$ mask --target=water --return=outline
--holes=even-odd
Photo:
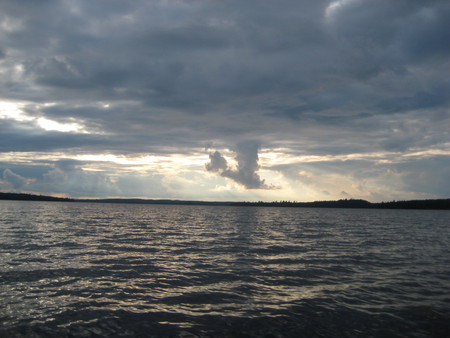
[[[335,209],[143,205],[0,201],[0,337],[382,337],[450,337],[450,211]]]

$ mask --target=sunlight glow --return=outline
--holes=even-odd
[[[163,167],[172,168],[175,166],[177,168],[183,167],[200,166],[203,168],[204,164],[207,160],[206,155],[202,154],[183,155],[179,154],[169,155],[161,155],[159,156],[153,155],[138,157],[130,157],[118,156],[111,154],[86,154],[75,156],[74,159],[82,161],[103,162],[110,162],[126,166],[130,169],[138,171],[153,168],[159,168]]]
[[[81,132],[83,128],[80,124],[76,123],[61,123],[41,117],[37,119],[37,122],[40,127],[46,130],[50,131],[71,132]]]
[[[404,154],[405,157],[418,157],[437,156],[439,155],[446,156],[450,155],[450,145],[447,144],[448,148],[446,149],[431,149],[422,151],[418,151],[407,154]]]
[[[288,154],[279,150],[273,150],[275,151],[266,152],[262,151],[259,155],[260,161],[260,166],[270,166],[291,164],[300,163],[323,162],[341,161],[354,160],[367,160],[380,159],[385,158],[389,156],[394,156],[398,157],[400,153],[392,152],[384,152],[362,153],[358,153],[338,155],[300,155]]]
[[[23,104],[19,103],[8,102],[4,101],[0,101],[0,118],[3,119],[13,119],[20,122],[33,120],[33,118],[24,114],[22,108],[23,108]]]
[[[10,119],[14,120],[18,122],[30,122],[35,121],[38,126],[43,129],[48,131],[71,132],[84,133],[88,133],[81,124],[77,122],[66,123],[62,123],[43,117],[39,117],[37,118],[29,115],[24,111],[25,103],[17,102],[0,101],[0,119]],[[51,106],[55,103],[47,103],[42,106]],[[39,109],[40,105],[35,107]]]

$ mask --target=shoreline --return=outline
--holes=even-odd
[[[40,201],[73,202],[102,203],[148,204],[171,205],[194,205],[217,206],[246,206],[279,207],[328,208],[345,208],[368,209],[404,209],[439,210],[450,210],[450,199],[437,199],[417,200],[395,201],[374,203],[360,199],[346,199],[326,201],[302,202],[279,201],[267,202],[249,202],[241,201],[237,202],[203,201],[178,200],[164,199],[143,199],[135,198],[129,199],[125,198],[89,199],[64,198],[51,196],[17,193],[10,193],[0,192],[0,200]]]

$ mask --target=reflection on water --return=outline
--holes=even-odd
[[[450,332],[450,249],[449,211],[425,211],[188,206],[136,205],[1,201],[0,276],[1,336],[143,336],[178,336],[183,329],[198,336],[231,337],[272,336],[276,337],[353,336],[414,336],[419,337],[438,336]]]

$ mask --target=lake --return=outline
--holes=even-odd
[[[0,337],[450,337],[450,211],[204,206],[151,205],[10,201],[0,201]]]

